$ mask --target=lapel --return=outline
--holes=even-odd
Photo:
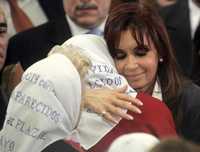
[[[63,6],[63,0],[38,0],[38,1],[40,5],[44,11],[46,15],[49,20],[54,19],[61,16],[64,16],[65,14]]]
[[[69,25],[65,17],[60,17],[62,18],[57,19],[52,22],[52,29],[50,29],[48,35],[50,35],[46,38],[48,38],[48,42],[50,42],[50,44],[54,44],[54,45],[58,44],[60,45],[68,39],[72,37],[72,33],[71,33]]]

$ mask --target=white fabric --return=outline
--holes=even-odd
[[[68,15],[66,15],[67,20],[69,24],[70,30],[71,31],[73,36],[77,35],[82,34],[88,33],[90,30],[91,29],[87,29],[79,26],[72,21]],[[100,25],[95,28],[97,28],[101,31],[103,32],[104,30],[105,25],[106,21],[106,18]]]
[[[157,78],[157,82],[156,80],[153,91],[152,96],[160,100],[161,102],[163,100],[162,95],[162,93],[160,85],[160,82]]]
[[[93,88],[100,88],[104,87],[113,88],[118,88],[128,84],[126,80],[124,77],[118,74],[116,69],[112,58],[109,54],[105,41],[100,37],[95,35],[85,34],[86,35],[81,35],[75,36],[65,42],[62,46],[64,48],[65,46],[72,45],[76,46],[82,49],[83,49],[83,53],[88,56],[92,63],[92,66],[90,70],[86,79],[88,82],[88,87]],[[72,139],[75,139],[80,142],[80,143],[85,149],[89,149],[90,148],[94,145],[116,125],[112,124],[111,124],[102,119],[102,117],[100,116],[88,109],[86,109],[86,110],[82,112],[81,118],[77,130],[74,131]],[[132,94],[132,96],[136,97],[136,93],[135,90],[134,90],[129,87],[127,90],[127,94]]]
[[[55,141],[60,139],[64,139],[69,136],[72,131],[76,126],[79,119],[81,99],[81,81],[79,75],[77,71],[71,62],[68,58],[61,54],[53,54],[47,58],[40,61],[36,63],[26,70],[23,76],[21,83],[16,87],[11,96],[8,107],[7,112],[6,118],[3,129],[0,133],[0,137],[2,145],[0,147],[0,152],[39,152],[47,146]]]
[[[191,31],[191,35],[193,39],[194,37],[194,35],[197,28],[200,23],[200,8],[197,6],[196,5],[193,1],[194,0],[188,0],[190,13],[190,17]]]
[[[159,143],[159,141],[155,136],[145,133],[133,133],[129,134],[123,135],[117,138],[111,145],[108,151],[109,152],[123,152],[149,152],[150,149],[154,146]]]
[[[34,26],[37,26],[47,22],[48,20],[48,19],[41,7],[38,1],[39,0],[18,0],[19,7],[22,9],[32,22]],[[9,37],[14,36],[12,35],[16,34],[16,30],[15,30],[11,15],[10,8],[9,4],[8,4],[7,0],[0,0],[0,4],[2,7],[5,13],[7,21],[8,27],[8,33]]]

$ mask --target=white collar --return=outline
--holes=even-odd
[[[163,100],[162,96],[161,85],[160,87],[160,82],[158,79],[155,83],[153,91],[152,96],[162,101]]]
[[[74,23],[68,15],[66,15],[66,18],[69,24],[70,28],[71,31],[73,36],[81,34],[84,34],[90,31],[90,29],[88,29],[81,27]],[[98,27],[98,29],[101,29],[99,30],[104,31],[104,29],[107,17]]]
[[[200,8],[197,6],[196,5],[192,0],[189,0],[188,3],[189,3],[190,17],[191,31],[192,37],[194,37],[194,34],[198,25],[200,22]]]

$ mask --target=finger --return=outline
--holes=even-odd
[[[125,111],[120,108],[114,106],[110,106],[109,110],[107,110],[111,115],[116,117],[117,118],[123,118],[129,120],[133,120],[133,117],[125,112]]]
[[[126,113],[126,111],[121,109],[122,108],[116,108],[116,110],[114,111],[118,116],[119,117],[129,120],[133,120],[134,118],[134,117]]]
[[[116,117],[112,116],[109,112],[107,112],[103,115],[102,119],[103,117],[106,121],[116,124],[119,122],[114,118]]]
[[[136,105],[141,106],[144,104],[138,99],[130,96],[131,95],[123,94],[117,94],[117,98],[118,98],[125,101],[131,102]]]
[[[117,88],[116,91],[120,93],[125,93],[127,89],[128,86],[126,85],[120,88]]]
[[[126,109],[138,114],[141,114],[142,112],[138,107],[134,105],[130,102],[124,102],[120,100],[116,100],[115,102],[115,106],[116,106],[122,109]],[[115,111],[111,109],[113,112]]]
[[[129,96],[129,98],[132,104],[140,106],[144,105],[142,104],[144,103],[140,100],[134,97]]]
[[[96,103],[92,104],[91,103],[90,108],[91,110],[100,115],[102,115],[102,112],[106,110],[105,108],[106,107],[102,105],[97,103],[95,104]]]

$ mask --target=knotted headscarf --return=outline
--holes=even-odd
[[[80,113],[81,95],[81,82],[80,77],[78,72],[74,66],[68,58],[62,54],[55,53],[44,59],[36,63],[26,70],[23,75],[21,83],[16,87],[11,96],[8,107],[7,112],[6,118],[3,129],[0,133],[0,137],[3,144],[0,147],[0,151],[21,152],[39,152],[47,146],[56,141],[60,139],[64,139],[68,137],[76,126],[78,122]]]

